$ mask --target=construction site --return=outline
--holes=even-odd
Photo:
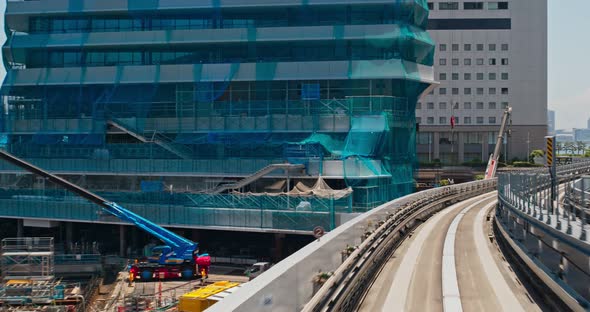
[[[415,190],[416,150],[416,104],[419,97],[435,88],[433,66],[434,44],[426,30],[428,9],[426,1],[356,1],[327,3],[270,1],[253,5],[250,1],[206,1],[198,5],[176,0],[130,1],[37,0],[33,1],[8,1],[5,17],[7,42],[2,47],[7,74],[1,89],[3,104],[0,108],[0,233],[2,240],[2,285],[0,289],[0,309],[19,311],[132,311],[155,310],[201,311],[315,239],[312,234],[328,232],[356,216]]]

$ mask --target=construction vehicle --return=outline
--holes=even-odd
[[[491,153],[485,173],[485,179],[494,179],[498,165],[501,147],[504,137],[506,131],[505,130],[511,114],[512,112],[512,107],[507,107],[503,115],[502,121],[498,135],[496,144],[493,155]]]
[[[254,263],[251,267],[246,270],[245,273],[249,278],[249,280],[251,280],[260,275],[266,271],[269,270],[272,265],[271,263],[267,262],[257,262],[259,263]]]
[[[130,281],[139,280],[148,281],[154,279],[166,279],[177,278],[190,279],[196,277],[207,277],[209,268],[211,262],[208,254],[198,255],[198,244],[182,237],[126,209],[66,180],[41,169],[0,149],[0,157],[14,165],[34,174],[44,178],[100,206],[102,210],[124,221],[132,224],[161,240],[166,245],[154,247],[151,252],[151,256],[141,261],[136,260],[130,269]]]

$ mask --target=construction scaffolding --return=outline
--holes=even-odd
[[[2,271],[2,283],[0,287],[0,304],[9,306],[42,305],[50,304],[54,300],[59,297],[63,298],[64,287],[59,287],[55,279],[54,272],[54,239],[46,237],[27,237],[25,238],[5,238],[1,240],[0,263],[0,268]]]
[[[0,267],[3,281],[16,280],[51,281],[55,278],[54,273],[54,238],[50,237],[28,237],[24,238],[5,238],[1,240],[0,263]]]

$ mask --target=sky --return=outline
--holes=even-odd
[[[587,15],[590,10],[590,0],[548,0],[549,37],[548,64],[549,75],[548,82],[548,108],[556,111],[556,129],[585,128],[590,114],[590,40],[587,35],[590,30],[590,19]],[[0,0],[0,13],[5,11],[6,0]],[[0,78],[4,77],[5,71],[0,65]],[[0,30],[0,42],[4,42],[4,33]],[[0,18],[0,29],[4,29],[3,18]]]
[[[548,80],[549,108],[556,111],[556,129],[585,128],[590,114],[590,41],[588,35],[590,28],[590,20],[587,15],[590,10],[590,0],[549,0],[549,47],[548,54],[549,76]]]

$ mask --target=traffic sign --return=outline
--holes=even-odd
[[[546,164],[548,167],[552,167],[554,163],[554,157],[555,141],[555,137],[553,136],[547,136],[546,138],[545,136],[546,142]]]
[[[313,234],[315,238],[319,238],[323,236],[325,234],[325,230],[324,228],[320,226],[316,226],[313,230]]]

